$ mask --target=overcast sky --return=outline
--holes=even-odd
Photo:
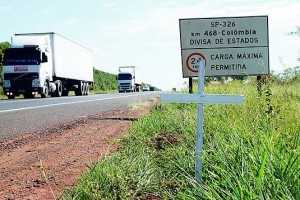
[[[0,42],[9,41],[11,36],[16,33],[47,32],[55,32],[92,49],[94,66],[100,70],[116,74],[119,65],[135,65],[141,70],[143,77],[143,82],[149,83],[162,89],[169,90],[174,87],[181,88],[187,79],[182,79],[182,72],[180,46],[179,19],[186,18],[227,17],[243,16],[268,15],[269,19],[270,65],[270,70],[279,71],[288,66],[293,67],[300,64],[297,60],[300,55],[300,37],[287,35],[287,33],[297,30],[297,26],[300,26],[300,0],[246,0],[163,0],[87,0],[83,1],[69,0],[20,0],[8,1],[0,0],[0,13],[1,21]]]

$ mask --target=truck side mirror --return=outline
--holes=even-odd
[[[116,76],[116,80],[118,80],[118,76]]]
[[[42,55],[42,63],[48,62],[48,58],[46,54],[43,52]]]

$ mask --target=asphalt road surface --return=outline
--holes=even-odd
[[[0,142],[1,142],[30,133],[45,130],[49,128],[92,115],[118,108],[123,108],[136,101],[143,101],[148,99],[152,99],[159,94],[156,92],[142,92],[138,93],[128,93],[100,94],[85,96],[74,96],[55,98],[46,98],[24,99],[4,100],[0,100]]]

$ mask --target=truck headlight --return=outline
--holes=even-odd
[[[11,86],[10,80],[3,80],[3,87],[6,88],[10,88]]]
[[[41,87],[40,82],[40,80],[38,79],[34,79],[32,82],[32,87]]]

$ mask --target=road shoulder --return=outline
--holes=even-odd
[[[61,194],[63,188],[76,184],[76,179],[98,159],[117,150],[116,140],[124,135],[132,123],[139,118],[145,115],[156,103],[156,101],[152,101],[147,104],[137,108],[131,109],[118,109],[108,112],[104,112],[97,115],[86,117],[57,127],[53,127],[44,131],[32,133],[12,140],[0,143],[0,157],[1,161],[0,168],[0,196],[5,199],[57,199]]]

